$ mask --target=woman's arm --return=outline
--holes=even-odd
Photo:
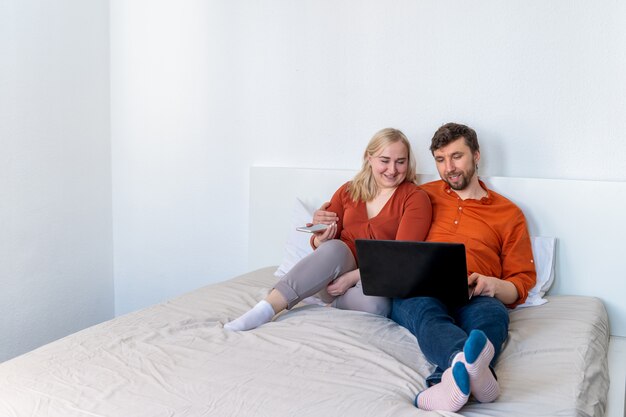
[[[360,269],[356,269],[343,274],[329,284],[326,289],[329,295],[334,296],[340,296],[344,294],[349,289],[356,285],[360,278]]]
[[[315,249],[325,241],[340,237],[343,228],[344,198],[347,192],[347,188],[349,183],[345,183],[336,191],[331,199],[331,201],[323,204],[320,209],[315,211],[313,219],[313,224],[330,224],[329,228],[323,232],[319,232],[314,234],[311,239],[311,246]]]

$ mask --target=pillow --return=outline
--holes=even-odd
[[[308,209],[300,199],[296,199],[292,210],[291,223],[291,228],[284,248],[283,259],[277,270],[275,271],[274,276],[281,277],[284,275],[301,259],[313,251],[310,245],[310,234],[296,231],[296,227],[305,225],[307,223],[311,222],[313,215],[313,211]]]
[[[531,289],[525,302],[515,308],[519,308],[541,305],[547,302],[543,297],[550,288],[553,283],[555,274],[554,270],[556,238],[550,237],[531,237],[532,250],[537,274],[537,281],[535,286]],[[312,252],[312,249],[309,242],[310,238],[310,234],[296,231],[296,227],[301,226],[311,221],[313,216],[313,210],[308,209],[300,199],[296,199],[292,210],[291,227],[284,250],[283,260],[273,275],[280,277],[284,275],[302,258]]]
[[[547,301],[543,297],[553,284],[555,273],[554,269],[555,261],[555,256],[556,238],[550,237],[531,237],[531,242],[537,277],[536,284],[529,292],[526,301],[515,308],[520,308],[545,304]]]

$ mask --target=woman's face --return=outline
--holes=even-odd
[[[372,173],[377,185],[381,189],[395,188],[405,180],[408,167],[408,151],[405,145],[400,140],[383,148],[377,153],[368,157],[370,165],[372,169]]]

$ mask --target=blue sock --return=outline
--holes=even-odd
[[[474,363],[483,350],[487,342],[487,338],[484,332],[476,329],[471,331],[469,336],[465,344],[464,348],[465,360],[470,364]]]
[[[470,382],[468,373],[465,367],[462,363],[458,362],[453,366],[452,373],[456,384],[463,394],[469,395],[470,391]]]

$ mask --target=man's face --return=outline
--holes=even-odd
[[[437,169],[442,180],[449,184],[452,189],[457,191],[464,190],[470,183],[472,179],[476,174],[476,165],[480,157],[479,151],[472,153],[471,149],[466,145],[464,137],[460,138],[433,152]]]

